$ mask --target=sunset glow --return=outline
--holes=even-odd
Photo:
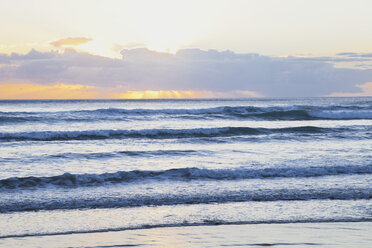
[[[59,247],[123,247],[136,246],[197,248],[201,247],[294,246],[370,247],[372,224],[372,138],[372,0],[104,0],[0,0],[0,106],[0,248]]]
[[[181,98],[239,98],[264,97],[360,96],[372,96],[369,84],[372,80],[372,34],[371,30],[372,16],[369,11],[372,7],[372,1],[360,0],[351,1],[343,0],[316,1],[276,0],[236,0],[232,1],[196,0],[183,1],[161,0],[155,1],[137,0],[79,1],[67,0],[56,3],[48,0],[16,1],[5,0],[0,9],[0,22],[8,24],[1,30],[0,51],[0,71],[1,97],[8,99],[25,98],[29,99],[46,98],[67,99],[71,98],[124,99]],[[20,84],[24,85],[21,91],[17,90]]]
[[[173,98],[177,99],[182,98],[199,98],[208,97],[208,93],[203,92],[183,91],[156,91],[148,90],[146,91],[128,91],[124,93],[117,93],[113,94],[108,98],[121,99],[169,99]]]
[[[95,87],[90,86],[78,85],[57,84],[49,86],[43,85],[34,84],[26,83],[16,83],[18,84],[10,83],[2,83],[0,86],[0,99],[89,99],[98,97],[98,92],[94,91]]]
[[[209,92],[179,91],[174,90],[166,91],[162,90],[158,91],[151,90],[141,91],[127,91],[119,93],[105,93],[95,86],[75,85],[63,84],[45,85],[25,83],[2,83],[0,86],[0,99],[92,99],[96,98],[105,99],[165,99],[198,98],[206,98],[213,97],[213,93]],[[115,91],[118,89],[111,89],[111,91]]]

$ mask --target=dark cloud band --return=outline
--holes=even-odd
[[[253,91],[265,96],[315,96],[326,95],[336,92],[360,92],[361,88],[356,86],[372,81],[372,69],[337,68],[332,64],[332,60],[294,57],[272,57],[255,54],[239,54],[229,51],[225,51],[190,49],[180,50],[177,54],[159,53],[142,48],[122,50],[122,59],[115,59],[93,55],[68,49],[64,53],[50,52],[40,52],[33,50],[27,54],[14,54],[10,55],[0,54],[0,82],[24,82],[42,84],[64,83],[69,84],[89,85],[108,88],[121,87],[132,90],[180,90],[224,92],[229,91]]]

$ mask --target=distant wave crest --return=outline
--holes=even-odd
[[[132,109],[108,108],[89,110],[78,110],[50,112],[0,112],[0,123],[9,123],[47,121],[74,121],[111,120],[116,120],[127,121],[133,118],[140,119],[143,117],[156,117],[160,115],[167,118],[187,118],[202,119],[206,118],[229,119],[243,119],[276,120],[311,120],[334,119],[342,120],[343,119],[372,119],[372,113],[371,108],[355,106],[330,106],[326,107],[316,106],[294,106],[272,107],[236,106],[221,106],[221,107],[190,109]]]
[[[348,174],[372,174],[372,165],[365,166],[339,166],[294,168],[273,168],[255,169],[249,168],[227,169],[215,169],[185,168],[154,171],[143,171],[139,170],[129,171],[121,171],[113,173],[95,174],[75,174],[65,173],[61,175],[48,177],[14,177],[0,180],[0,189],[28,188],[54,186],[69,187],[92,186],[117,183],[128,183],[136,181],[151,180],[237,180],[241,179],[274,178],[282,177],[286,178],[297,177],[313,177]]]
[[[13,140],[21,141],[24,140],[45,141],[62,140],[86,140],[105,139],[128,138],[149,138],[156,139],[177,138],[210,137],[225,137],[247,135],[258,135],[278,133],[284,134],[297,133],[297,134],[304,133],[323,133],[339,131],[345,131],[344,128],[324,128],[312,126],[301,126],[297,127],[277,128],[270,129],[268,128],[232,127],[200,128],[190,129],[154,129],[132,130],[98,130],[76,131],[48,131],[26,132],[17,132],[13,133],[9,132],[4,133],[0,133],[0,140],[6,141]]]

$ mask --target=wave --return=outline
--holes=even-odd
[[[48,158],[71,158],[75,159],[79,158],[83,158],[87,159],[92,158],[109,158],[119,156],[140,157],[163,156],[182,156],[195,154],[199,155],[199,156],[210,152],[205,151],[189,150],[155,150],[151,151],[131,150],[127,150],[125,151],[106,152],[84,153],[63,153],[52,155],[48,155]],[[44,154],[39,158],[45,159]]]
[[[270,129],[268,128],[232,127],[205,128],[185,129],[154,129],[132,130],[98,130],[76,131],[48,131],[26,132],[13,132],[0,133],[0,141],[46,141],[69,140],[85,140],[108,139],[135,138],[167,139],[172,138],[191,138],[214,137],[227,137],[234,136],[257,135],[263,135],[279,133],[280,134],[289,134],[293,133],[298,134],[309,134],[337,132],[344,132],[349,129],[343,128],[324,128],[312,126],[298,126],[300,127],[277,128]]]
[[[314,117],[316,119],[336,119],[340,120],[345,119],[372,119],[372,111],[331,111],[327,112],[310,112],[310,115]]]
[[[38,117],[32,116],[1,116],[0,114],[0,124],[5,123],[13,123],[30,122],[40,121],[43,119]]]
[[[13,200],[3,201],[0,202],[0,213],[48,210],[76,209],[115,208],[127,208],[149,206],[169,206],[176,205],[197,204],[251,202],[293,201],[322,200],[370,200],[372,197],[371,188],[346,187],[348,188],[331,188],[291,189],[280,189],[258,190],[249,188],[236,190],[221,190],[206,192],[190,192],[180,193],[166,192],[162,193],[148,194],[145,192],[133,195],[129,194],[117,195],[110,195],[109,193],[94,195],[94,191],[88,195],[69,195],[38,197],[35,198],[29,197],[22,198],[28,194],[22,194],[23,197],[17,197]]]
[[[131,109],[109,108],[89,110],[62,111],[52,112],[0,112],[0,123],[28,121],[32,122],[39,121],[76,121],[109,120],[123,120],[127,121],[134,118],[141,119],[145,116],[160,116],[170,118],[220,118],[277,120],[311,120],[334,119],[338,120],[349,119],[372,119],[372,111],[368,108],[357,106],[296,106],[274,107],[235,106],[223,106],[219,107],[194,109]]]
[[[92,174],[75,174],[65,173],[61,175],[48,177],[14,177],[0,180],[0,189],[31,188],[45,187],[49,186],[68,187],[95,186],[109,184],[125,183],[148,180],[171,180],[175,181],[186,180],[228,180],[251,179],[274,178],[315,177],[337,175],[366,174],[372,174],[372,165],[364,166],[340,166],[312,167],[298,168],[294,167],[282,168],[275,168],[253,169],[249,168],[227,169],[214,169],[186,168],[152,171],[143,171],[139,170],[129,171],[119,171],[114,173]]]
[[[211,156],[213,153],[213,151],[203,150],[179,150],[176,149],[172,150],[130,150],[107,152],[89,152],[77,153],[73,152],[59,153],[47,155],[43,154],[16,158],[0,158],[0,165],[3,161],[7,162],[12,161],[13,163],[20,162],[23,164],[32,163],[45,163],[45,161],[50,161],[63,160],[62,164],[63,163],[67,163],[74,160],[79,159],[89,160],[118,158],[135,157],[141,158],[162,157],[174,157],[189,156],[187,157],[196,156]]]

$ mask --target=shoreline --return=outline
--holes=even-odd
[[[333,222],[297,223],[253,224],[223,224],[221,225],[211,224],[188,226],[182,226],[154,227],[143,229],[119,230],[114,230],[103,232],[75,233],[70,233],[41,236],[13,237],[0,238],[0,246],[7,247],[110,247],[129,247],[133,246],[154,247],[218,247],[222,246],[235,247],[286,246],[295,247],[302,247],[317,246],[326,247],[330,246],[343,247],[369,247],[372,242],[372,238],[369,234],[372,229],[372,222]]]
[[[79,234],[88,234],[103,233],[116,232],[133,231],[154,229],[169,228],[176,228],[199,227],[227,226],[253,225],[264,225],[299,224],[322,224],[326,223],[330,224],[335,223],[371,223],[372,227],[372,217],[371,219],[351,220],[317,220],[311,221],[307,220],[291,221],[253,221],[231,222],[225,222],[217,220],[207,220],[203,223],[193,223],[171,224],[146,225],[135,227],[112,228],[93,230],[69,231],[65,232],[51,233],[29,234],[24,234],[8,235],[0,236],[0,242],[2,239],[19,238],[37,237],[54,236],[72,235]]]

